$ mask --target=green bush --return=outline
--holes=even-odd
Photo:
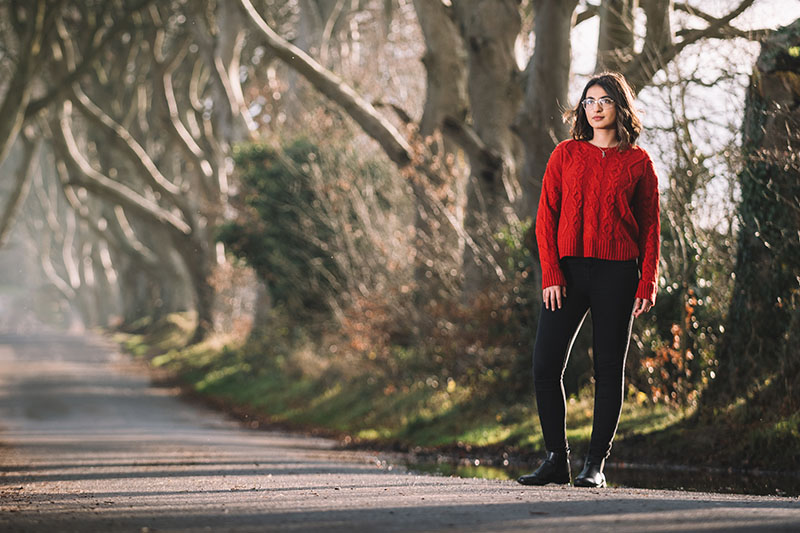
[[[256,144],[238,145],[234,151],[234,159],[242,187],[233,200],[239,210],[238,218],[223,225],[218,232],[218,238],[236,256],[246,260],[268,287],[273,303],[284,305],[292,313],[302,313],[327,311],[329,294],[338,290],[342,276],[332,256],[330,244],[334,228],[320,216],[319,202],[309,171],[309,165],[319,158],[318,149],[309,140],[299,139],[290,144],[280,153],[270,146]]]

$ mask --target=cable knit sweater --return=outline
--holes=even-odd
[[[638,259],[641,275],[635,296],[655,303],[660,241],[660,215],[658,195],[658,183],[651,159],[642,148],[635,146],[623,151],[613,148],[602,150],[586,141],[566,140],[557,145],[548,162],[544,176],[536,223],[536,233],[543,276],[542,287],[567,284],[558,260],[567,256],[590,257],[614,260]]]

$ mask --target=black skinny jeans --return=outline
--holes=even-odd
[[[560,263],[567,282],[567,297],[562,299],[562,307],[553,311],[545,308],[543,303],[539,321],[533,359],[536,400],[546,448],[552,452],[564,452],[568,450],[566,434],[566,400],[563,384],[563,375],[573,343],[587,314],[591,310],[593,329],[593,361],[595,385],[594,414],[589,456],[598,459],[605,459],[609,454],[620,416],[624,392],[623,387],[625,362],[633,321],[633,305],[639,278],[637,260],[623,261],[605,260],[593,258],[565,257]]]

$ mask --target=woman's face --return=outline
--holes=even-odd
[[[604,103],[611,98],[600,84],[595,84],[587,90],[585,102],[595,102],[592,104],[584,106],[588,122],[593,129],[616,129],[616,105],[613,103]]]

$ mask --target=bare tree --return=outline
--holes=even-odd
[[[64,0],[23,2],[6,0],[0,3],[0,37],[3,47],[0,57],[0,70],[6,79],[0,86],[2,97],[0,104],[0,164],[4,161],[25,123],[36,117],[38,113],[63,97],[65,89],[85,75],[109,43],[130,28],[132,18],[152,0],[126,0],[77,6]],[[59,35],[55,28],[59,25],[68,24],[72,30],[83,34],[79,55],[68,70],[58,70],[62,75],[53,77],[52,65],[59,60],[52,51],[58,49]],[[18,180],[0,218],[0,236],[8,233],[26,189],[26,182]]]
[[[121,41],[116,50],[128,59],[124,65],[135,73],[113,73],[119,66],[116,54],[106,54],[89,92],[77,83],[70,86],[70,100],[61,107],[59,123],[53,128],[60,151],[70,165],[69,185],[84,188],[97,197],[163,233],[165,238],[152,244],[176,251],[194,290],[194,305],[199,317],[194,341],[202,338],[212,328],[214,296],[209,280],[214,264],[225,259],[217,253],[213,232],[224,214],[231,170],[228,159],[232,143],[248,136],[248,116],[243,99],[238,66],[243,34],[232,13],[217,5],[212,32],[205,2],[194,2],[177,14],[164,8],[149,7],[147,20],[128,41]],[[107,139],[123,159],[101,157],[86,148]],[[72,68],[74,42],[70,33],[62,31],[66,69]],[[81,112],[81,122],[74,116],[74,107]],[[93,127],[75,127],[84,120]]]
[[[21,231],[28,236],[23,242],[36,247],[41,272],[48,285],[60,294],[61,300],[56,302],[65,304],[65,317],[73,327],[79,323],[86,326],[108,325],[117,311],[115,293],[108,278],[110,271],[103,267],[103,261],[100,255],[101,244],[98,235],[94,234],[84,218],[68,204],[54,175],[54,164],[36,165],[32,173],[33,189],[26,216],[22,218]],[[41,161],[51,163],[51,154],[45,151],[40,157]]]

